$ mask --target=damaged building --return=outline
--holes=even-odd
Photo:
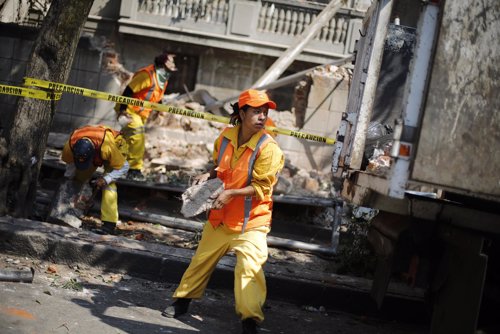
[[[329,1],[263,1],[199,0],[135,1],[100,0],[94,2],[75,56],[68,84],[120,95],[135,70],[151,63],[156,55],[164,49],[177,54],[176,63],[179,70],[169,81],[164,102],[203,111],[215,103],[221,106],[208,111],[224,115],[228,104],[241,90],[251,87],[282,54],[300,38],[308,26],[327,5]],[[346,105],[351,72],[347,69],[332,65],[351,56],[358,38],[363,16],[371,1],[365,0],[348,0],[320,29],[283,72],[278,80],[283,82],[267,90],[279,107],[270,114],[278,127],[324,137],[334,137]],[[12,1],[7,0],[1,9],[2,32],[0,38],[4,47],[0,54],[4,83],[8,85],[20,85],[36,31],[42,21],[50,2]],[[208,124],[184,117],[163,114],[150,123],[148,140],[149,150],[147,162],[151,168],[162,169],[158,162],[169,163],[156,151],[164,151],[171,155],[177,153],[166,147],[159,149],[157,143],[166,137],[180,138],[179,144],[188,151],[202,142],[211,143],[221,124]],[[118,128],[112,102],[99,100],[72,94],[65,94],[57,105],[52,127],[54,133],[62,133],[62,138],[51,136],[49,143],[58,147],[72,129],[87,124],[105,124]],[[292,166],[321,173],[329,173],[333,145],[279,134],[277,139]],[[0,102],[8,112],[2,120],[2,127],[8,128],[16,98],[1,94]]]

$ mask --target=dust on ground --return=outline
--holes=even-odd
[[[208,289],[203,298],[192,303],[189,314],[176,319],[168,319],[161,316],[161,312],[170,302],[175,285],[132,277],[122,273],[104,271],[94,267],[56,264],[48,261],[0,253],[0,271],[35,269],[33,283],[24,283],[5,281],[0,282],[0,322],[4,333],[112,333],[187,333],[196,332],[214,334],[240,332],[240,322],[234,312],[233,294],[227,291]],[[301,333],[340,333],[349,334],[360,333],[373,334],[377,333],[414,334],[427,333],[426,328],[420,325],[407,324],[347,314],[322,307],[314,307],[307,305],[299,305],[268,299],[265,306],[266,318],[260,328],[260,333],[281,333],[286,334]]]

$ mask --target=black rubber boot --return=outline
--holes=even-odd
[[[188,312],[189,305],[192,299],[188,298],[179,298],[169,306],[162,312],[162,316],[169,318],[176,318]]]
[[[102,224],[101,228],[97,229],[93,229],[92,231],[98,234],[105,234],[116,235],[116,223],[109,222],[107,221],[103,221]]]
[[[257,323],[254,319],[250,318],[249,318],[242,320],[242,334],[252,334],[257,333]]]

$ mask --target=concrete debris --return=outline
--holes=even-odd
[[[312,223],[317,225],[320,226],[333,226],[333,224],[335,217],[335,209],[331,207],[326,207],[328,208],[315,208],[315,211],[312,217]]]
[[[185,191],[182,195],[183,204],[181,209],[181,213],[186,217],[192,217],[200,214],[210,209],[215,199],[216,195],[220,194],[224,190],[222,181],[218,178],[214,178],[200,184],[192,186]]]
[[[295,115],[295,123],[298,128],[302,128],[304,125],[305,117],[307,109],[308,98],[312,83],[312,79],[310,75],[307,75],[305,79],[300,81],[294,88],[295,95],[294,93],[293,105],[292,110]]]
[[[329,86],[330,82],[329,78],[333,78],[338,81],[345,79],[345,80],[349,79],[352,74],[351,70],[344,67],[340,67],[333,65],[327,65],[325,66],[320,66],[314,69],[312,74],[314,81],[314,85],[321,84],[325,84]]]
[[[151,180],[157,182],[166,182],[179,181],[178,185],[187,186],[190,178],[206,171],[212,167],[213,142],[227,124],[212,122],[165,113],[159,113],[156,117],[148,122],[146,129],[147,133],[146,152],[144,159],[144,174]],[[287,161],[274,190],[275,194],[317,197],[330,197],[331,189],[330,175],[315,170],[307,171],[296,167],[291,162]],[[285,111],[280,112],[271,111],[270,116],[279,128],[295,128],[295,114]],[[185,100],[173,100],[171,104],[182,108],[187,107]],[[204,106],[196,103],[191,103],[189,108],[197,108],[203,112]]]
[[[75,228],[80,228],[82,224],[80,217],[83,215],[88,205],[92,201],[93,203],[92,191],[91,187],[86,184],[82,185],[78,182],[71,180],[64,180],[60,186],[47,219],[49,222],[71,226]]]
[[[212,167],[213,142],[227,124],[154,111],[151,115],[146,126],[146,146],[143,172],[149,181],[160,183],[167,183],[187,187],[191,178],[208,170]],[[329,172],[322,172],[315,170],[301,170],[288,160],[275,187],[274,194],[328,198],[332,196],[331,176]],[[313,79],[309,74],[305,80],[300,82],[296,88],[295,101],[295,112],[270,110],[269,116],[279,128],[294,129],[303,125],[308,94]],[[205,90],[199,90],[182,95],[177,93],[164,96],[162,103],[166,105],[189,109],[199,112],[205,112],[208,106],[217,100]],[[100,50],[103,56],[103,64],[111,71],[120,71],[122,67],[118,60],[118,54],[113,51],[112,45],[108,45],[105,40],[93,40],[94,48]],[[332,78],[339,80],[351,74],[347,69],[330,66],[325,66],[314,70],[315,81],[325,78],[325,83],[331,83]],[[48,147],[61,149],[68,138],[68,134],[58,133],[49,133]],[[286,140],[286,136],[278,135],[277,140],[282,138]],[[299,108],[303,111],[301,115]],[[49,158],[49,154],[44,158]]]
[[[97,51],[100,53],[101,61],[101,66],[106,72],[111,74],[119,81],[121,88],[125,88],[128,83],[132,77],[133,73],[125,68],[119,59],[119,54],[116,52],[114,44],[104,36],[98,37],[92,37],[88,38],[92,49]]]

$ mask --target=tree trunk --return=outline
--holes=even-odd
[[[7,214],[16,217],[29,217],[32,213],[36,190],[38,176],[57,102],[26,98],[18,98],[17,108],[11,128],[4,134],[0,134],[0,159],[0,216]],[[80,35],[91,8],[93,0],[68,1],[62,0],[53,0],[34,44],[26,70],[26,76],[46,80],[63,83],[67,81]]]

